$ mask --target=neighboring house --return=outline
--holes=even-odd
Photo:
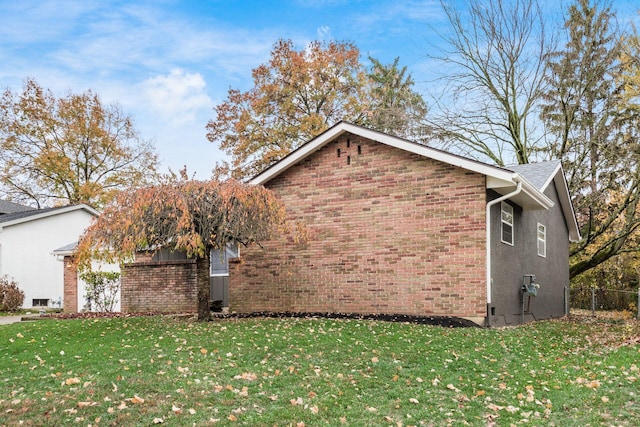
[[[2,215],[33,210],[36,208],[30,207],[11,202],[2,200],[0,200],[0,218]]]
[[[569,242],[580,240],[580,235],[560,162],[500,168],[347,123],[341,122],[310,141],[254,178],[249,182],[270,188],[284,204],[290,221],[303,225],[306,231],[296,239],[286,236],[243,251],[242,260],[231,271],[229,281],[229,307],[233,311],[328,312],[374,314],[402,314],[420,316],[452,316],[469,319],[481,325],[503,325],[565,315],[565,289],[569,284]],[[534,298],[521,291],[523,282],[529,286],[530,276],[534,275],[540,286]]]
[[[84,311],[98,311],[97,305],[88,297],[87,284],[82,278],[82,272],[79,270],[74,257],[78,243],[77,241],[56,249],[52,252],[62,263],[64,268],[63,277],[63,303],[65,312],[74,313]],[[91,271],[112,272],[120,273],[120,267],[116,264],[112,264],[101,261],[93,261],[91,267]],[[119,288],[115,296],[116,300],[111,311],[115,312],[119,312],[121,307],[121,294]]]
[[[14,278],[25,294],[23,308],[46,307],[61,307],[63,303],[63,264],[54,256],[53,251],[77,240],[89,225],[98,212],[89,206],[81,204],[72,206],[53,208],[20,210],[0,215],[0,275],[6,275]],[[2,202],[0,206],[6,208],[8,202]]]

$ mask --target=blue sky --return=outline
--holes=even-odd
[[[225,99],[229,87],[245,90],[251,87],[251,70],[268,60],[272,46],[280,38],[291,39],[300,49],[311,40],[336,40],[354,42],[363,53],[363,62],[368,54],[388,64],[398,55],[402,66],[406,65],[416,81],[418,90],[424,90],[435,65],[426,57],[438,44],[437,31],[447,31],[439,0],[397,0],[361,1],[331,0],[243,1],[203,0],[184,1],[156,0],[132,1],[84,0],[16,1],[0,0],[0,87],[20,91],[25,77],[33,77],[42,86],[61,96],[69,90],[76,93],[90,89],[98,93],[104,102],[118,102],[133,118],[144,139],[153,140],[164,166],[176,170],[185,165],[201,179],[208,178],[214,163],[224,157],[216,146],[206,140],[206,124],[213,116],[213,106]],[[629,8],[635,1],[618,0],[613,3]],[[557,13],[562,12],[558,2],[548,2],[558,8]]]

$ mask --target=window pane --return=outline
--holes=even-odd
[[[228,275],[228,263],[226,251],[218,251],[212,250],[210,258],[211,258],[211,275]]]
[[[513,232],[512,227],[506,224],[503,224],[502,229],[502,240],[507,243],[513,243]]]
[[[537,245],[538,255],[544,257],[546,257],[546,228],[543,224],[538,224],[537,231]]]
[[[507,203],[501,202],[501,241],[508,244],[513,245],[513,234],[514,236],[513,227],[514,220],[513,215],[513,207]]]
[[[228,244],[225,250],[219,251],[212,250],[210,255],[211,261],[210,275],[214,276],[215,275],[219,276],[222,275],[228,275],[229,273],[228,263],[229,259],[238,258],[239,256],[239,250],[237,244]]]

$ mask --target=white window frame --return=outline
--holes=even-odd
[[[537,250],[538,256],[546,258],[546,250],[547,246],[546,239],[547,234],[546,231],[546,227],[544,224],[538,223],[536,228],[537,244]]]
[[[501,202],[501,230],[500,228],[501,237],[500,235],[501,242],[509,245],[514,246],[515,227],[514,224],[514,211],[513,206],[505,202]],[[511,241],[506,241],[504,238],[505,225],[511,228]]]

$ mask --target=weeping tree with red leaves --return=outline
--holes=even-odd
[[[120,193],[113,202],[105,208],[98,219],[87,229],[78,246],[76,255],[80,268],[89,268],[92,259],[123,263],[132,262],[136,252],[165,249],[185,252],[189,258],[196,258],[198,273],[198,320],[210,319],[209,299],[210,295],[209,280],[210,252],[224,249],[228,243],[247,245],[268,240],[283,229],[285,222],[285,211],[270,191],[260,186],[252,186],[232,180],[222,182],[189,180],[184,178],[179,180],[174,179],[162,184]]]

